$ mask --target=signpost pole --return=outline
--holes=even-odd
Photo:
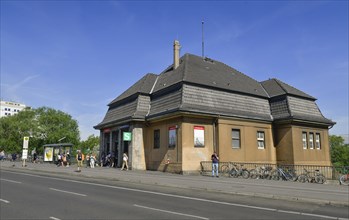
[[[26,167],[26,161],[28,154],[28,149],[29,137],[24,137],[23,140],[23,144],[22,159],[22,167]]]

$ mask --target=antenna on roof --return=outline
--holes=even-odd
[[[202,57],[204,60],[204,22],[202,19]]]

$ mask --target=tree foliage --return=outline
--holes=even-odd
[[[331,135],[330,134],[330,138],[331,156],[331,160],[333,165],[336,166],[349,166],[349,144],[344,144],[344,140],[341,136]]]
[[[61,111],[46,107],[41,107],[37,109],[27,109],[20,112],[18,114],[6,117],[0,118],[0,145],[7,153],[21,153],[23,142],[23,137],[28,136],[30,137],[29,144],[29,152],[36,147],[37,153],[43,153],[43,144],[48,144],[57,143],[59,139],[65,137],[64,142],[68,142],[74,145],[79,144],[80,138],[77,120],[75,120],[69,115]]]
[[[85,141],[81,141],[79,145],[79,147],[85,155],[86,154],[92,152],[96,153],[98,150],[100,142],[99,143],[99,138],[98,136],[90,135]]]

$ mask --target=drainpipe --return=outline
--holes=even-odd
[[[216,153],[219,154],[217,147],[217,139],[216,135],[217,136],[216,134],[217,124],[219,117],[219,115],[218,115],[213,122],[213,151],[214,151],[218,152]]]

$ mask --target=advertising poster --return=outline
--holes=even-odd
[[[53,148],[51,147],[46,147],[44,151],[44,161],[52,161],[53,159]]]
[[[174,148],[176,145],[176,126],[171,126],[173,127],[169,127],[169,146],[170,148]]]
[[[194,126],[194,146],[197,147],[204,147],[204,127],[202,126]]]

